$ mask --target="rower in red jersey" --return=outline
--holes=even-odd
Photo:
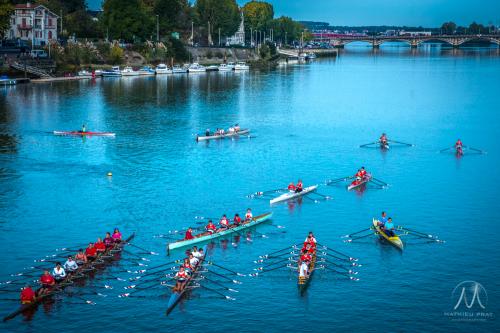
[[[312,256],[304,249],[302,252],[301,256],[300,257],[300,262],[305,262],[307,265],[312,260]]]
[[[387,136],[385,133],[382,133],[381,137],[379,139],[380,143],[384,145],[386,145],[388,141]]]
[[[20,296],[21,304],[29,304],[34,302],[36,297],[36,295],[32,288],[31,288],[30,284],[26,284],[26,285],[22,290]]]
[[[363,168],[362,166],[360,170],[361,178],[364,179],[367,175],[367,170],[366,172],[364,165]]]
[[[211,234],[215,233],[217,229],[217,228],[213,222],[211,221],[213,220],[209,220],[209,221],[205,228],[207,232],[209,232]]]
[[[88,259],[93,260],[97,255],[97,249],[95,248],[93,243],[89,243],[89,245],[86,249],[85,251],[85,255],[86,255]]]
[[[175,287],[173,289],[174,292],[177,292],[183,289],[184,285],[188,279],[189,277],[188,273],[186,272],[184,267],[180,265],[179,269],[174,278],[175,279],[177,280]]]
[[[103,242],[106,248],[109,248],[113,246],[114,244],[114,240],[111,236],[110,232],[106,232],[105,238],[104,238]]]
[[[304,246],[301,251],[303,252],[305,251],[306,253],[311,255],[316,252],[315,247],[310,243],[306,242],[305,241]]]
[[[242,222],[242,220],[238,213],[236,213],[233,219],[233,224],[236,226],[240,225]]]
[[[106,248],[106,246],[100,237],[99,237],[94,245],[95,248],[97,253],[101,253],[105,252]]]
[[[219,221],[220,227],[222,229],[227,229],[229,226],[229,220],[227,218],[226,214],[224,214]]]
[[[291,183],[289,184],[287,189],[291,192],[295,192],[296,188],[296,187],[293,182],[289,182]]]
[[[253,219],[253,215],[251,210],[252,209],[248,208],[245,215],[245,221],[249,221]]]
[[[43,275],[40,277],[39,281],[41,285],[40,289],[37,292],[37,296],[46,294],[47,293],[52,289],[55,284],[55,280],[53,276],[50,274],[48,270],[45,270]]]
[[[308,234],[308,235],[305,240],[305,242],[311,243],[315,247],[317,242],[312,231],[311,230]]]
[[[301,180],[299,179],[296,185],[296,187],[295,192],[297,193],[302,192],[303,188],[303,184]]]
[[[456,153],[459,155],[463,155],[463,145],[461,140],[459,139],[458,139],[455,144]]]
[[[189,227],[186,232],[185,235],[184,240],[189,240],[194,238],[194,236],[192,234],[192,229],[193,228]]]
[[[190,274],[193,270],[193,267],[192,267],[189,259],[187,258],[185,258],[182,265],[187,272],[188,273]]]

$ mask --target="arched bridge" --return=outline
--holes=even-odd
[[[430,42],[430,41],[447,43],[454,47],[458,47],[465,43],[472,41],[485,41],[496,44],[500,46],[500,35],[442,35],[420,36],[347,36],[337,35],[333,37],[323,37],[322,40],[328,39],[331,45],[337,47],[342,47],[347,44],[354,42],[366,42],[371,44],[375,48],[379,47],[381,44],[389,42],[403,42],[407,43],[412,47],[416,47],[425,42]]]

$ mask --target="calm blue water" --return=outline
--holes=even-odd
[[[255,214],[271,210],[267,201],[246,199],[248,193],[277,188],[301,178],[308,185],[352,174],[362,165],[392,186],[385,190],[368,190],[361,195],[341,188],[320,187],[319,193],[334,196],[334,200],[317,204],[305,199],[301,205],[280,205],[273,208],[273,224],[285,226],[285,233],[267,224],[257,229],[270,238],[257,237],[223,249],[219,244],[209,253],[216,263],[246,274],[251,271],[258,256],[302,241],[309,230],[313,230],[320,242],[360,258],[359,282],[352,282],[326,272],[317,271],[305,295],[298,295],[295,276],[283,271],[256,278],[243,278],[235,301],[227,301],[206,290],[195,290],[192,299],[180,304],[169,317],[165,317],[167,297],[118,299],[126,284],[108,276],[129,277],[122,270],[133,266],[124,259],[79,291],[86,294],[107,283],[116,287],[104,297],[82,295],[98,304],[94,306],[83,304],[80,299],[65,297],[46,310],[40,307],[31,322],[19,317],[3,325],[8,332],[41,332],[63,327],[67,330],[82,331],[88,324],[128,332],[183,329],[195,332],[227,331],[262,332],[297,330],[309,320],[308,327],[314,330],[406,331],[420,332],[430,330],[461,332],[499,330],[495,319],[484,322],[454,322],[443,314],[453,310],[452,290],[463,280],[479,281],[489,293],[485,312],[500,314],[500,298],[498,234],[500,217],[495,180],[499,177],[497,139],[499,127],[500,51],[471,49],[456,51],[430,47],[413,51],[405,47],[383,47],[374,54],[369,47],[347,47],[337,59],[322,59],[310,64],[284,66],[270,72],[218,73],[174,77],[114,79],[46,85],[24,85],[0,90],[0,265],[1,281],[57,248],[85,243],[118,225],[124,234],[137,233],[134,244],[162,253],[152,259],[151,266],[182,258],[182,250],[165,257],[166,240],[153,236],[195,224],[194,215],[217,216],[253,208]],[[370,237],[353,244],[343,243],[339,236],[367,227],[385,209],[396,223],[434,234],[447,241],[443,244],[423,244],[409,240],[403,253]],[[252,129],[256,138],[195,144],[194,134],[205,129],[237,123]],[[375,140],[383,130],[394,140],[415,143],[416,147],[393,149],[386,153],[373,149],[360,149],[358,145]],[[116,132],[116,138],[77,138],[52,136],[51,131],[78,129],[83,122],[92,130]],[[460,159],[437,151],[453,144],[459,136],[465,144],[489,151],[486,155],[465,156]],[[4,315],[16,308],[16,301],[0,301],[0,312]],[[0,298],[18,297],[1,292]],[[165,294],[167,289],[157,289],[156,294]]]

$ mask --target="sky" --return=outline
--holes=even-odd
[[[333,25],[347,25],[351,26],[372,25],[387,25],[436,27],[447,21],[452,21],[460,25],[467,25],[474,21],[478,23],[500,25],[500,0],[308,0],[266,0],[274,5],[275,16],[289,16],[296,20],[303,20],[327,22]],[[102,0],[87,0],[90,9],[99,8]],[[249,0],[236,0],[241,6]]]

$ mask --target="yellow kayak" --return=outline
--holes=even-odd
[[[380,221],[374,218],[373,219],[373,226],[377,233],[380,237],[385,239],[386,240],[391,244],[397,248],[402,251],[404,247],[404,245],[399,236],[395,235],[395,236],[390,237],[384,232],[380,229],[379,225]]]

